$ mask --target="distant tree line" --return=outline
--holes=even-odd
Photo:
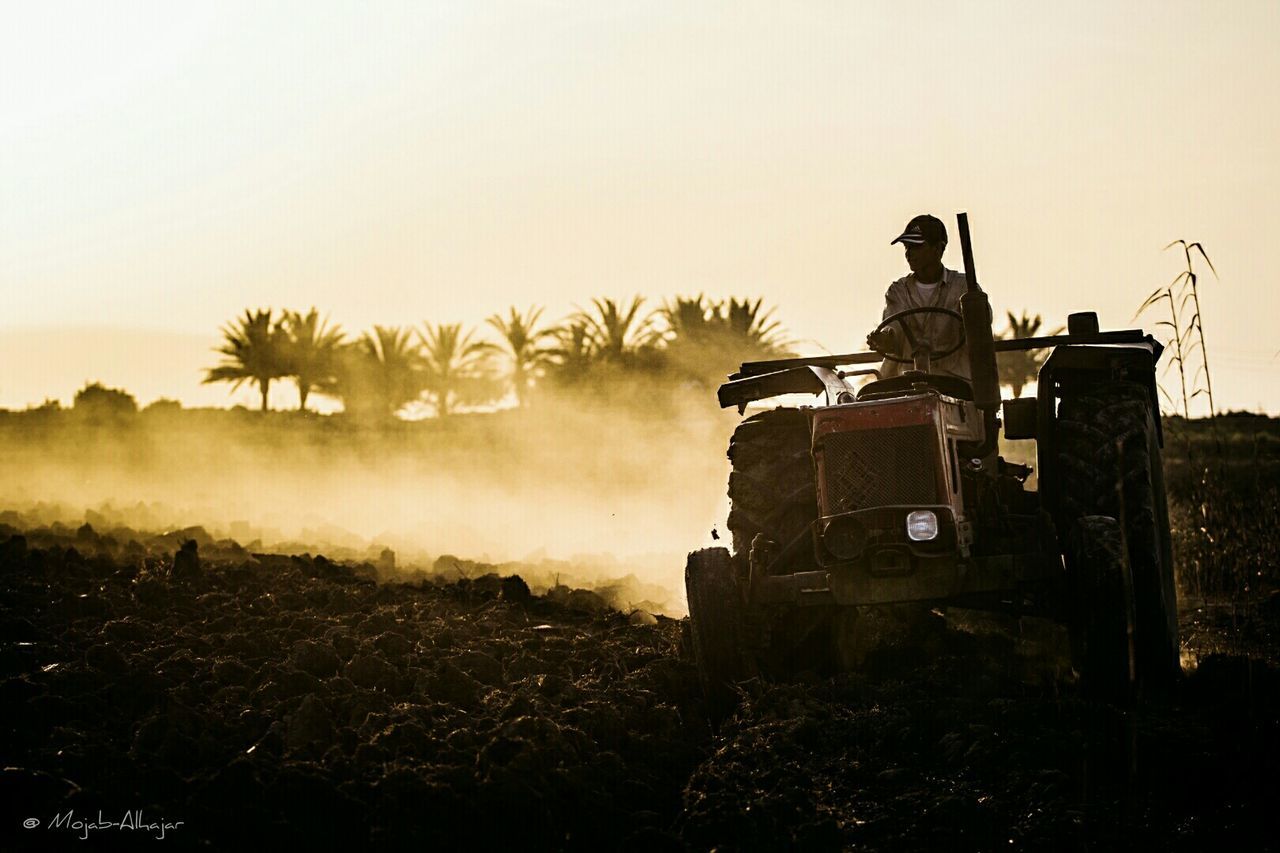
[[[250,310],[222,328],[221,362],[207,370],[203,382],[255,386],[265,412],[272,382],[291,381],[297,386],[302,411],[314,394],[336,399],[349,414],[389,419],[414,402],[426,403],[442,419],[460,407],[472,407],[510,399],[524,407],[541,391],[567,392],[644,378],[663,383],[705,387],[717,384],[739,361],[783,356],[789,345],[781,326],[761,299],[710,300],[701,295],[676,297],[655,310],[644,311],[644,299],[637,296],[626,302],[602,297],[556,324],[542,323],[543,308],[511,309],[486,319],[488,338],[457,323],[425,323],[418,327],[377,325],[353,338],[314,309],[299,311]]]
[[[266,411],[270,386],[277,381],[295,383],[303,412],[315,394],[335,399],[353,416],[388,420],[414,402],[426,403],[442,419],[457,409],[509,401],[522,408],[540,394],[645,393],[682,386],[701,391],[713,390],[740,361],[787,356],[790,344],[781,325],[759,299],[710,300],[702,295],[679,296],[646,313],[640,296],[624,302],[600,298],[556,324],[542,324],[543,308],[511,309],[486,319],[487,339],[460,324],[426,323],[420,327],[378,326],[353,338],[311,308],[308,312],[251,310],[222,328],[221,363],[206,370],[203,382],[255,386]],[[115,421],[138,412],[137,400],[125,391],[88,383],[75,395],[74,410],[91,421]],[[999,353],[1000,378],[1016,398],[1035,379],[1044,354],[1031,351]],[[1009,312],[1008,324],[998,337],[1029,337],[1040,333],[1042,318]],[[179,409],[175,400],[159,400],[147,410]],[[47,400],[41,411],[61,409],[57,402]]]

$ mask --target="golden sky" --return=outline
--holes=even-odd
[[[70,397],[88,379],[126,387],[144,403],[161,396],[217,406],[254,398],[198,385],[222,325],[249,307],[318,307],[349,330],[433,321],[474,323],[511,305],[544,305],[553,320],[595,296],[762,295],[806,351],[856,349],[879,315],[885,286],[907,270],[893,238],[913,213],[971,213],[979,276],[998,310],[1027,308],[1058,325],[1070,310],[1098,309],[1104,327],[1126,328],[1143,296],[1178,273],[1181,258],[1161,247],[1178,237],[1204,242],[1222,278],[1204,282],[1205,325],[1219,406],[1280,412],[1280,300],[1269,251],[1280,233],[1280,2],[1137,2],[595,2],[11,4],[0,40],[0,365],[0,407]],[[958,242],[945,260],[960,267]]]

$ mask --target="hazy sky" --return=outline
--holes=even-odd
[[[8,3],[0,39],[0,358],[0,407],[69,397],[88,379],[126,386],[145,403],[159,396],[221,405],[254,397],[197,385],[221,326],[248,307],[318,307],[349,330],[430,320],[474,323],[511,305],[543,304],[553,320],[594,296],[762,295],[806,351],[856,349],[880,312],[885,285],[906,271],[899,248],[887,245],[913,213],[971,213],[980,278],[998,308],[1029,309],[1058,324],[1070,310],[1098,309],[1105,327],[1125,328],[1145,294],[1175,276],[1182,260],[1161,247],[1177,237],[1204,242],[1222,278],[1204,282],[1205,327],[1220,406],[1280,411],[1280,299],[1271,256],[1280,230],[1280,2],[887,3],[847,2],[309,3]],[[960,267],[957,242],[946,261]]]

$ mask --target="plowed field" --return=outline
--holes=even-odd
[[[883,649],[858,674],[749,689],[742,712],[715,734],[707,724],[680,621],[598,609],[592,597],[535,597],[518,577],[378,585],[365,568],[311,557],[243,556],[172,565],[172,558],[32,532],[0,541],[0,703],[3,707],[3,848],[132,848],[159,834],[178,848],[226,849],[235,844],[412,846],[417,849],[883,849],[1226,848],[1275,844],[1280,787],[1280,674],[1273,665],[1275,610],[1186,613],[1182,630],[1200,657],[1175,700],[1127,714],[1081,702],[1068,681],[1028,678],[1014,639],[961,632],[942,623],[921,644]]]

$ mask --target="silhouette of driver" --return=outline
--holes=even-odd
[[[968,287],[964,273],[945,268],[941,261],[947,245],[947,230],[940,219],[924,213],[911,219],[903,231],[891,244],[903,244],[910,274],[892,283],[886,292],[883,318],[911,308],[934,307],[959,311],[960,298]],[[868,335],[867,342],[870,347],[910,360],[912,356],[909,343],[899,327],[901,323],[909,323],[917,341],[928,341],[932,352],[944,352],[960,340],[962,329],[959,321],[941,314],[919,314],[907,318],[879,332]],[[931,371],[971,380],[967,344],[946,358],[932,360]],[[910,362],[903,364],[886,359],[880,368],[883,379],[899,375],[903,369],[910,369]]]

